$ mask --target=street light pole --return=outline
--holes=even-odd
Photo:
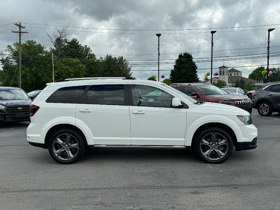
[[[272,28],[268,29],[268,39],[267,54],[267,76],[268,80],[270,80],[269,77],[269,61],[270,51],[269,53],[270,47],[270,32],[274,30],[275,30],[275,28]]]
[[[160,69],[159,71],[160,67],[160,38],[161,34],[159,33],[155,35],[158,37],[158,82],[160,77],[159,78],[159,73]]]
[[[211,85],[212,83],[213,69],[213,34],[217,32],[215,31],[211,31]]]

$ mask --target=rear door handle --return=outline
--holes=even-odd
[[[87,113],[91,112],[91,109],[80,109],[79,111],[83,113]]]
[[[145,112],[141,110],[137,110],[139,111],[133,111],[133,114],[145,114]]]

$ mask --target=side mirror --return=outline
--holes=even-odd
[[[172,105],[171,103],[172,107],[177,108],[182,108],[183,106],[183,105],[180,99],[175,97],[172,99]]]

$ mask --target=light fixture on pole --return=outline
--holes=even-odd
[[[275,30],[275,28],[272,28],[268,29],[268,39],[267,54],[267,77],[269,80],[269,61],[270,51],[269,53],[270,47],[270,32],[274,30]]]
[[[156,35],[158,38],[158,78],[157,76],[158,80],[158,82],[160,77],[159,76],[159,70],[160,72],[159,68],[160,69],[159,65],[160,67],[160,38],[161,34],[159,33],[156,34]]]
[[[215,31],[211,31],[211,85],[212,83],[213,69],[213,34],[217,32]]]

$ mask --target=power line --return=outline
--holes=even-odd
[[[107,31],[114,31],[135,32],[159,32],[157,31],[166,32],[171,32],[186,31],[190,31],[217,30],[223,30],[234,29],[236,30],[233,32],[235,32],[239,31],[235,29],[238,29],[243,29],[258,28],[271,27],[275,27],[280,26],[280,24],[269,24],[257,25],[237,26],[231,26],[217,27],[193,28],[168,28],[164,29],[160,28],[156,28],[152,29],[153,28],[144,28],[140,29],[136,28],[110,28],[90,27],[71,26],[59,25],[46,24],[36,23],[24,23],[30,25],[30,27],[38,27],[42,28],[51,27],[65,27],[70,30],[86,30]]]

